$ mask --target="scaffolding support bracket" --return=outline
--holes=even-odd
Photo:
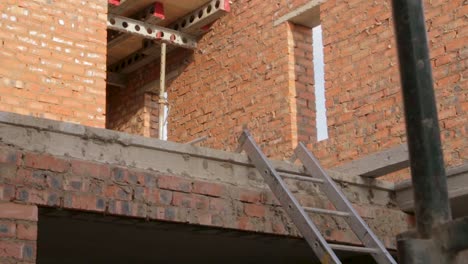
[[[196,36],[204,34],[215,21],[230,11],[230,4],[229,0],[213,0],[196,10],[172,23],[169,27],[175,30],[179,30],[182,32],[191,34]]]
[[[109,14],[107,23],[108,29],[114,30],[139,36],[144,38],[158,41],[180,47],[188,49],[195,49],[197,45],[196,39],[191,35],[167,28],[154,25],[126,17]]]
[[[177,30],[183,33],[198,37],[205,33],[210,25],[215,21],[230,11],[230,5],[229,0],[212,0],[207,4],[173,23],[167,27],[173,30]],[[110,66],[109,69],[114,72],[125,73],[130,73],[157,59],[160,55],[159,51],[160,45],[152,41],[147,40],[144,44],[144,47],[131,54]],[[178,46],[169,45],[167,48],[167,53],[168,53]]]
[[[133,19],[141,21],[149,24],[156,25],[165,19],[165,16],[163,4],[158,2],[156,2],[149,5],[131,17]],[[131,36],[130,34],[126,34],[122,32],[118,32],[115,34],[111,34],[107,45],[108,49],[118,45],[130,38]]]

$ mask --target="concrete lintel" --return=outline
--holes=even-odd
[[[449,194],[449,198],[451,199],[452,209],[455,215],[460,216],[465,214],[466,209],[464,203],[462,204],[458,203],[456,200],[464,198],[468,198],[468,163],[463,164],[463,165],[447,169],[447,182]],[[396,193],[396,198],[397,204],[402,211],[408,212],[412,212],[414,208],[414,203],[413,190],[411,180],[406,180],[395,185]]]
[[[13,145],[29,151],[47,152],[52,155],[63,156],[111,164],[115,164],[137,168],[170,172],[208,180],[220,181],[231,184],[265,188],[261,177],[255,170],[246,155],[200,147],[192,145],[165,141],[108,130],[79,125],[4,112],[0,112],[0,131],[3,143]],[[365,179],[361,177],[350,177],[339,172],[328,171],[331,177],[338,181],[370,190],[394,191],[394,184],[374,179]],[[303,168],[284,161],[272,161],[273,165],[281,172],[293,173],[304,176]],[[235,175],[251,175],[241,179]]]
[[[290,21],[294,23],[312,28],[320,24],[320,5],[326,2],[328,0],[311,0],[311,1],[295,10],[281,17],[274,22],[274,27],[288,21]]]

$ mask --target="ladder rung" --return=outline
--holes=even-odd
[[[373,253],[378,253],[380,252],[379,249],[375,248],[371,248],[352,246],[336,244],[329,244],[329,246],[333,249],[337,250],[355,252],[368,253],[372,254]]]
[[[325,182],[321,179],[319,179],[311,177],[302,176],[286,173],[280,173],[280,176],[284,178],[296,180],[307,181],[317,183],[323,183]]]
[[[350,215],[348,212],[344,212],[340,211],[323,209],[319,208],[305,207],[302,208],[307,212],[324,214],[333,215],[339,216],[346,217]]]

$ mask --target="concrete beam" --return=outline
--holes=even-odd
[[[447,169],[447,182],[449,194],[449,197],[451,201],[452,209],[454,216],[468,216],[468,208],[466,208],[466,199],[468,199],[468,163],[464,163],[466,164],[460,166]],[[396,192],[396,202],[400,209],[406,212],[412,212],[414,207],[414,203],[413,190],[411,180],[407,180],[400,183],[395,186]],[[459,200],[465,200],[465,202],[460,203]]]
[[[197,44],[195,38],[190,35],[177,31],[166,28],[153,25],[147,23],[132,19],[120,16],[113,15],[109,14],[107,23],[108,29],[110,29],[122,32],[139,36],[144,38],[162,42],[172,45],[184,48],[191,49],[195,49]]]
[[[350,162],[343,165],[332,168],[332,170],[336,171],[350,175],[357,175],[371,178],[375,178],[409,167],[409,163],[408,148],[406,143],[374,154],[372,154],[364,157]]]
[[[42,151],[46,148],[51,155],[66,156],[99,162],[127,165],[137,168],[164,171],[168,169],[175,173],[182,175],[189,174],[197,177],[214,180],[221,180],[230,183],[241,183],[245,180],[234,177],[236,173],[248,175],[257,174],[246,155],[200,147],[191,145],[165,141],[103,129],[87,127],[81,125],[50,120],[4,112],[0,112],[0,131],[3,143],[15,145],[26,150],[35,151]],[[392,192],[395,184],[374,179],[368,180],[361,177],[351,177],[335,171],[327,170],[330,176],[336,181],[362,187],[366,190]],[[288,162],[278,161],[271,161],[279,172],[294,174],[305,176],[303,167],[294,165]],[[262,177],[258,174],[254,179],[264,186]],[[208,172],[203,168],[207,162],[211,164]],[[29,135],[28,128],[32,128],[35,137]],[[193,162],[185,162],[190,159]]]
[[[289,13],[281,17],[274,22],[274,27],[288,21],[311,28],[320,25],[320,5],[326,2],[328,0],[313,0],[308,3]]]

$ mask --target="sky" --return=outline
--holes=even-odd
[[[313,28],[313,56],[315,87],[316,113],[316,117],[317,139],[319,141],[324,140],[328,138],[328,133],[326,112],[325,97],[325,92],[324,65],[324,58],[322,36],[322,29],[321,25],[320,25]]]

